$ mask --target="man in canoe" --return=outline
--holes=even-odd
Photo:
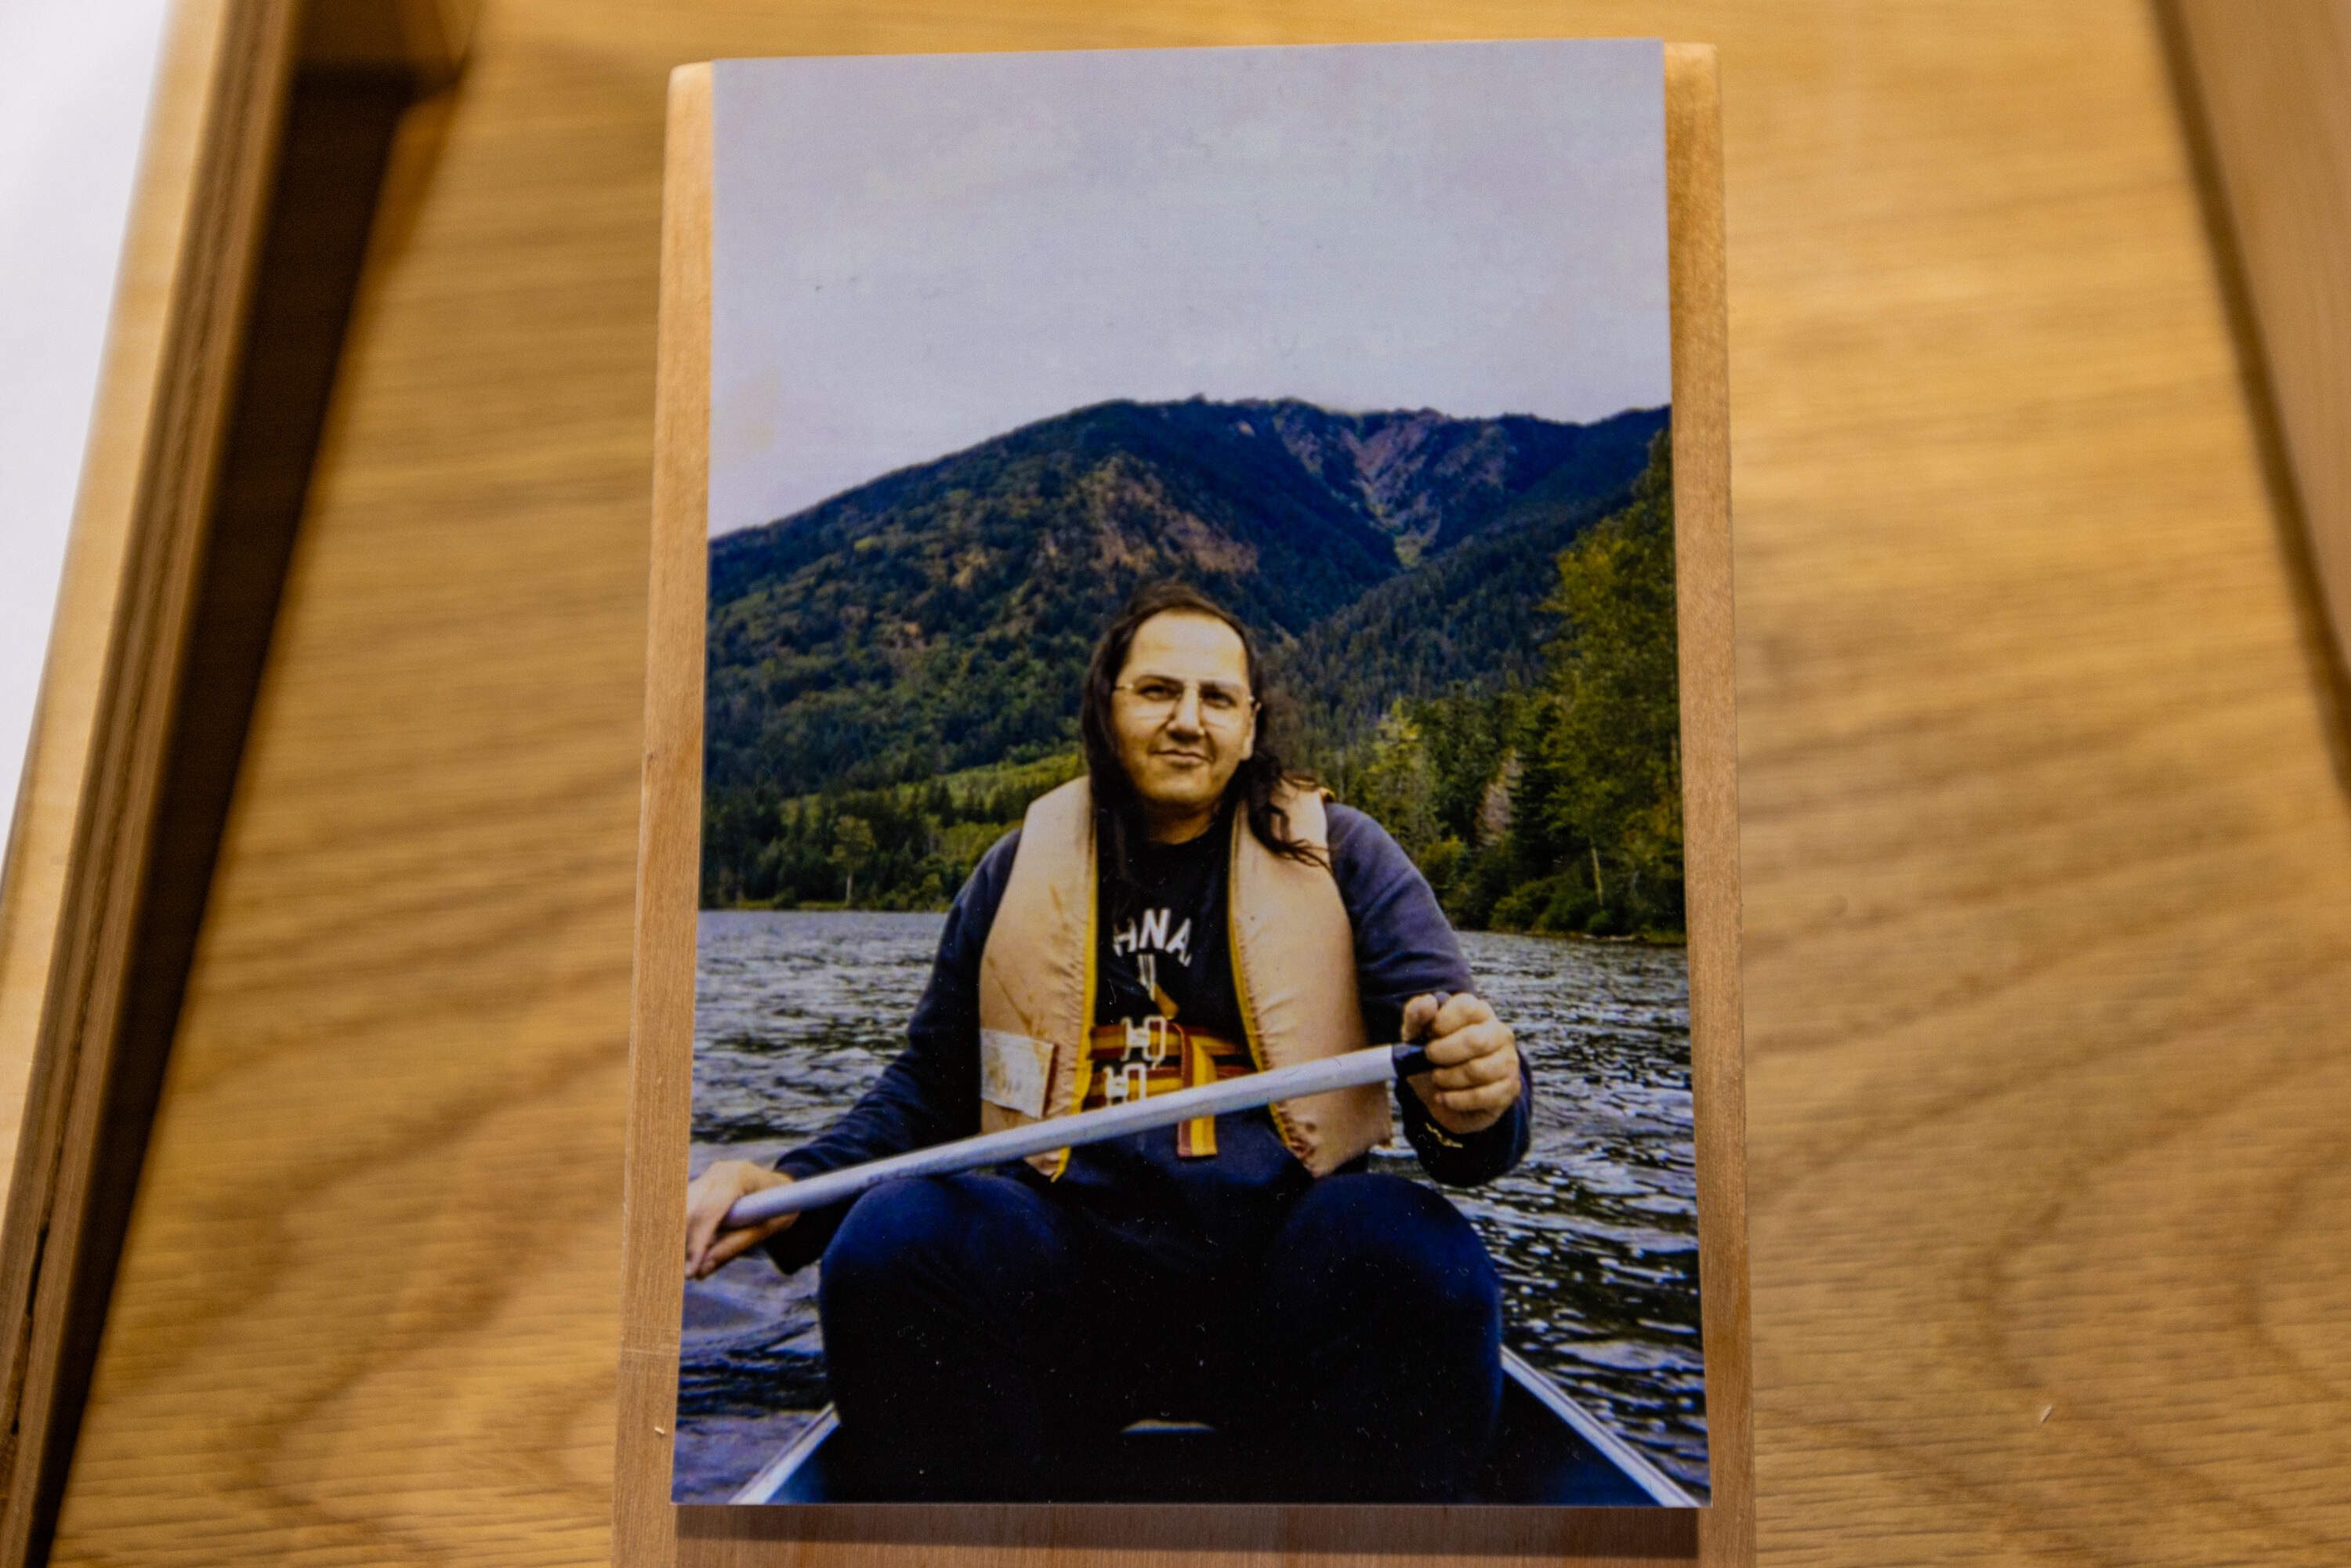
[[[761,1242],[787,1271],[822,1258],[819,1299],[832,1394],[867,1496],[909,1500],[1053,1499],[1057,1483],[1136,1419],[1206,1421],[1232,1440],[1267,1500],[1440,1501],[1460,1496],[1492,1429],[1500,1396],[1499,1281],[1479,1238],[1452,1205],[1428,1187],[1364,1167],[1392,1130],[1388,1089],[1361,1087],[1124,1136],[995,1169],[890,1182],[851,1202],[730,1230],[721,1221],[737,1198],[764,1187],[956,1138],[1401,1039],[1424,1040],[1435,1070],[1395,1086],[1396,1116],[1424,1168],[1440,1183],[1474,1186],[1511,1169],[1530,1141],[1522,1064],[1510,1029],[1476,996],[1457,941],[1424,878],[1380,826],[1290,775],[1260,737],[1259,661],[1241,623],[1190,589],[1146,587],[1111,624],[1092,654],[1081,714],[1088,776],[1045,795],[983,859],[952,906],[904,1052],[826,1134],[767,1167],[716,1162],[691,1186],[685,1260],[696,1278]]]

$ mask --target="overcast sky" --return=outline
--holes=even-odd
[[[1669,401],[1661,45],[1652,39],[775,59],[721,62],[716,73],[711,532],[772,520],[898,467],[943,455],[1027,423],[1104,399],[1294,397],[1339,409],[1433,408],[1462,417],[1519,413],[1579,422]]]

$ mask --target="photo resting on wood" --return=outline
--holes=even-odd
[[[737,60],[710,70],[708,517],[691,1124],[686,1213],[672,1497],[680,1503],[1132,1501],[1704,1507],[1711,1497],[1686,887],[1663,46],[1604,40]]]

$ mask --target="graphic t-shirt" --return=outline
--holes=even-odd
[[[1229,850],[1228,816],[1197,838],[1177,844],[1139,843],[1131,850],[1127,878],[1104,877],[1098,914],[1096,1013],[1083,1109],[1092,1109],[1211,1082],[1255,1071],[1232,978],[1225,892]],[[1179,1125],[1174,1135],[1179,1158],[1212,1157],[1217,1149],[1212,1121],[1202,1119]]]
[[[1132,841],[1127,880],[1102,872],[1097,907],[1095,1041],[1084,1104],[1092,1108],[1253,1070],[1232,975],[1227,903],[1231,824],[1229,810],[1205,832],[1180,844]],[[1075,1149],[1057,1186],[1079,1200],[1130,1225],[1144,1215],[1162,1218],[1169,1243],[1183,1236],[1203,1249],[1196,1265],[1214,1268],[1216,1253],[1277,1224],[1288,1198],[1311,1180],[1280,1139],[1270,1110],[1257,1109],[1149,1131]]]

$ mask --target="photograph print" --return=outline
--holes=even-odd
[[[681,1503],[1155,1501],[1698,1507],[1711,1495],[1699,1291],[1677,641],[1663,52],[1656,41],[1608,40],[736,60],[713,67],[707,597],[692,1123],[673,1497]]]

